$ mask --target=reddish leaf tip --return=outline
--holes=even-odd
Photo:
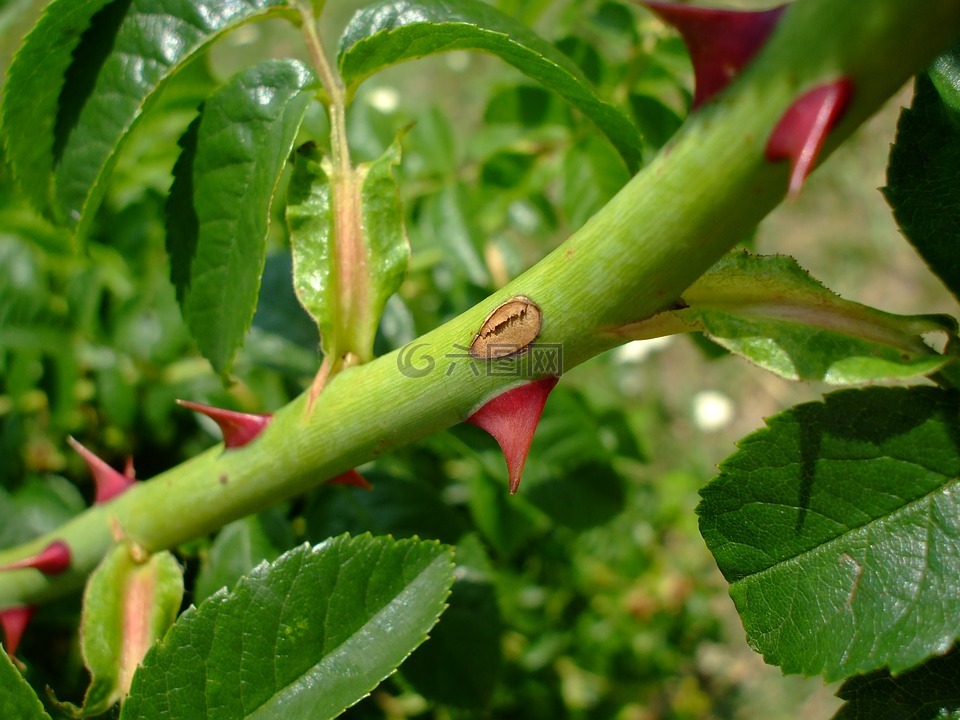
[[[229,449],[242,447],[256,438],[269,424],[273,418],[272,414],[257,414],[245,413],[218,408],[204,404],[183,400],[176,400],[182,406],[205,415],[215,421],[222,431],[225,447]]]
[[[67,442],[85,461],[93,477],[95,485],[95,504],[104,503],[125,491],[134,484],[132,462],[128,461],[127,468],[124,473],[120,473],[72,437],[68,437]]]
[[[649,0],[641,3],[674,27],[681,35],[689,51],[694,68],[695,94],[691,109],[695,109],[725,88],[756,55],[776,26],[786,6],[781,6],[762,11],[740,11],[698,7],[674,3]]]
[[[12,562],[0,567],[0,571],[26,569],[35,569],[47,575],[54,575],[64,572],[69,568],[71,560],[71,552],[68,544],[61,540],[56,540],[47,545],[44,549],[35,555]]]
[[[843,78],[836,81],[817,86],[800,96],[781,117],[769,138],[765,148],[765,159],[771,163],[787,159],[792,163],[789,187],[789,196],[794,197],[798,194],[806,178],[812,171],[827,135],[843,115],[853,93],[853,85],[849,79]]]
[[[327,482],[331,484],[348,486],[357,487],[364,490],[372,490],[373,485],[368,481],[354,468],[348,471],[332,478]]]
[[[524,384],[506,391],[488,401],[470,416],[466,421],[483,429],[495,438],[503,451],[507,464],[511,495],[517,492],[530,446],[548,396],[558,381],[559,377],[549,377]]]
[[[3,632],[6,649],[9,657],[13,658],[18,648],[24,633],[36,609],[35,606],[17,606],[0,610],[0,626]]]

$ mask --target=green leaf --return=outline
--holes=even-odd
[[[2,129],[7,157],[22,190],[38,210],[49,216],[53,214],[53,186],[55,131],[66,72],[73,61],[73,53],[94,17],[110,0],[95,0],[79,4],[72,0],[55,0],[49,4],[11,63],[4,89]]]
[[[915,92],[911,108],[902,110],[898,124],[896,141],[892,148],[887,173],[887,185],[883,191],[902,231],[932,270],[955,296],[960,298],[960,205],[956,190],[956,175],[960,162],[960,110],[945,105],[929,76],[922,74],[916,79]]]
[[[234,718],[332,718],[367,694],[425,639],[441,612],[453,581],[452,550],[435,542],[342,536],[311,548],[305,545],[287,552],[272,565],[262,564],[241,580],[232,594],[218,593],[185,612],[160,644],[147,655],[122,711],[121,719],[145,718],[230,720]]]
[[[372,358],[376,331],[388,299],[401,286],[410,252],[403,224],[403,214],[397,185],[391,170],[399,160],[399,144],[395,142],[380,159],[359,165],[350,179],[338,179],[331,185],[331,171],[315,146],[308,144],[298,151],[288,197],[287,216],[294,261],[294,284],[299,300],[318,324],[324,354],[338,358],[351,351],[364,363]],[[342,209],[354,206],[344,199],[354,194],[360,206],[360,216],[356,219]],[[337,202],[337,193],[343,193],[344,200]]]
[[[97,37],[79,49],[87,51],[73,62],[83,63],[85,75],[96,76],[91,88],[87,83],[73,84],[61,68],[67,66],[64,58],[77,44],[63,28],[65,16],[74,14],[77,3],[61,2],[47,13],[49,27],[37,28],[30,36],[21,54],[24,67],[17,73],[18,81],[8,88],[7,97],[20,93],[32,98],[37,82],[43,82],[42,90],[51,94],[40,110],[55,118],[59,125],[65,124],[60,115],[63,107],[78,107],[75,121],[68,119],[69,126],[56,129],[61,138],[51,137],[53,128],[49,120],[41,121],[35,129],[30,126],[37,118],[31,113],[18,112],[8,133],[8,148],[23,142],[39,142],[44,152],[13,161],[20,172],[28,160],[38,161],[44,168],[32,176],[46,185],[49,172],[55,172],[56,206],[61,220],[77,226],[77,233],[82,235],[105,190],[105,181],[127,136],[168,79],[221,34],[255,18],[285,14],[293,18],[294,12],[284,0],[239,0],[229,3],[183,3],[178,0],[136,0],[130,3],[114,37]],[[37,79],[26,63],[32,61],[42,66],[50,62],[51,48],[57,69]],[[92,57],[99,59],[104,42],[110,51],[95,69],[90,67]],[[54,158],[55,144],[62,144],[62,151]],[[125,1],[121,0],[113,7],[122,9]],[[68,29],[74,34],[78,28],[72,25]]]
[[[0,527],[0,549],[30,540],[43,534],[54,530],[85,509],[87,503],[75,485],[63,477],[51,475],[42,477],[30,477],[14,492],[9,494],[0,488],[0,515],[4,520]]]
[[[947,650],[957,638],[960,601],[955,589],[960,567],[960,485],[958,395],[932,387],[876,388],[833,393],[822,402],[798,406],[769,420],[767,428],[741,441],[739,451],[721,465],[721,474],[701,491],[700,529],[727,581],[751,645],[786,673],[824,674],[828,680],[884,668],[898,673]]]
[[[0,654],[0,717],[19,720],[50,720],[50,716],[45,711],[42,703],[34,691],[14,665],[4,649]]]
[[[443,620],[435,629],[426,643],[415,651],[403,667],[402,674],[419,693],[432,700],[459,708],[481,709],[487,706],[497,684],[502,663],[501,636],[502,627],[492,564],[478,536],[472,533],[461,539],[456,549],[457,575]]]
[[[849,384],[887,378],[902,378],[933,373],[952,359],[936,353],[922,340],[922,333],[937,333],[952,336],[956,331],[956,322],[947,316],[899,316],[841,299],[807,274],[792,258],[781,256],[755,256],[742,252],[727,255],[682,295],[689,307],[655,316],[649,325],[654,334],[697,329],[723,347],[780,376],[793,380],[820,381],[835,384]]]
[[[264,560],[272,562],[283,552],[294,545],[294,536],[283,513],[278,508],[270,508],[257,515],[247,517],[229,524],[220,530],[201,566],[193,592],[195,602],[201,602],[222,587],[232,588],[238,579]]]
[[[955,113],[960,113],[960,44],[938,57],[931,65],[928,71],[930,78],[944,103]]]
[[[188,130],[181,142],[184,151],[175,169],[176,174],[167,209],[168,247],[176,254],[171,260],[186,321],[203,354],[222,375],[228,374],[235,354],[252,322],[265,259],[270,210],[277,184],[308,106],[317,88],[312,72],[294,60],[268,60],[235,76],[205,102],[197,130]]]
[[[137,550],[126,543],[118,543],[104,558],[89,579],[84,594],[84,606],[81,627],[81,643],[84,660],[92,679],[85,696],[82,713],[83,717],[101,715],[126,695],[134,672],[147,651],[171,626],[179,610],[184,590],[182,570],[173,555],[166,551],[152,555],[140,563],[133,557]]]
[[[442,52],[466,49],[482,51],[495,55],[562,97],[596,124],[618,150],[632,173],[638,169],[642,160],[642,140],[637,129],[623,113],[597,96],[574,63],[558,49],[538,36],[517,20],[478,0],[451,0],[442,4],[425,0],[389,0],[362,9],[351,19],[340,41],[339,64],[345,82],[351,90],[373,73],[400,62]]]
[[[833,720],[941,720],[960,716],[960,655],[954,651],[944,657],[934,658],[915,669],[894,677],[885,671],[847,679],[836,695],[847,702],[835,716]]]

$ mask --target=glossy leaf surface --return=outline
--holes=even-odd
[[[446,0],[442,3],[423,0],[390,0],[363,9],[354,16],[340,40],[339,63],[346,85],[353,88],[373,73],[400,62],[442,52],[467,49],[483,51],[497,56],[560,96],[594,122],[618,149],[631,172],[639,167],[642,157],[642,141],[637,129],[623,113],[597,96],[574,63],[560,51],[514,19],[489,5],[475,0]]]
[[[266,61],[235,76],[205,102],[194,145],[190,132],[181,143],[186,154],[177,165],[175,181],[167,207],[168,221],[168,248],[179,253],[171,258],[185,319],[202,352],[221,374],[228,374],[234,357],[252,321],[265,260],[269,213],[277,184],[308,106],[317,88],[312,73],[294,60]],[[183,187],[192,183],[192,195]],[[196,230],[195,241],[189,234]]]
[[[12,161],[25,183],[37,186],[31,196],[43,208],[51,174],[55,172],[55,214],[63,221],[82,228],[88,224],[104,191],[104,183],[128,134],[165,82],[197,53],[223,33],[256,17],[292,11],[286,3],[275,0],[241,0],[183,3],[172,0],[139,0],[111,3],[91,22],[91,18],[104,4],[62,3],[72,11],[52,7],[21,50],[16,67],[11,69],[4,115],[8,147],[16,148]],[[66,69],[72,65],[78,68],[76,79]],[[92,30],[77,40],[90,24]]]
[[[120,718],[211,718],[333,718],[368,693],[423,641],[443,609],[453,578],[452,550],[435,542],[342,536],[313,547],[295,547],[271,565],[261,564],[239,582],[232,594],[220,592],[183,614],[159,646],[148,654]]]
[[[739,451],[722,463],[720,475],[703,489],[699,511],[701,531],[727,581],[752,646],[786,673],[823,674],[829,680],[885,667],[898,673],[948,649],[957,638],[956,614],[960,611],[960,551],[956,539],[960,531],[960,465],[958,395],[932,387],[878,388],[834,393],[823,402],[800,405],[769,420],[768,427],[742,440]]]

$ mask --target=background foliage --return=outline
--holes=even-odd
[[[748,651],[722,579],[696,528],[697,493],[735,438],[758,426],[761,417],[822,390],[815,383],[798,388],[748,369],[710,345],[677,341],[653,356],[649,346],[627,346],[577,369],[553,392],[535,440],[519,496],[507,497],[502,457],[491,439],[472,426],[459,426],[362,468],[374,490],[329,486],[227,526],[213,536],[179,549],[188,576],[184,605],[196,603],[302,542],[316,543],[343,533],[425,537],[456,545],[457,578],[442,623],[397,674],[347,714],[351,717],[455,717],[485,708],[497,716],[602,718],[825,717],[839,704],[815,680],[783,679]],[[179,397],[260,413],[279,407],[307,387],[317,364],[318,333],[291,291],[291,261],[280,199],[276,202],[257,316],[231,371],[239,381],[228,390],[199,354],[180,317],[164,245],[164,204],[180,137],[201,100],[255,55],[285,57],[299,49],[297,33],[278,21],[242,27],[172,82],[125,149],[82,253],[67,235],[31,213],[0,165],[0,548],[56,527],[84,507],[92,494],[87,474],[63,440],[70,433],[118,467],[132,454],[140,477],[150,477],[214,443],[219,434],[173,403]],[[378,159],[406,125],[399,176],[413,261],[398,295],[390,300],[375,343],[378,353],[394,349],[471,306],[551,250],[606,202],[629,177],[615,150],[588,122],[516,71],[486,56],[457,53],[396,67],[361,88],[348,120],[355,160]],[[841,294],[900,313],[954,309],[945,292],[924,278],[922,264],[902,247],[875,188],[896,117],[892,111],[864,132],[860,147],[842,153],[795,205],[762,226],[753,244],[764,252],[789,252]],[[677,36],[620,2],[522,3],[504,0],[499,7],[534,26],[572,59],[605,97],[619,99],[655,146],[679,127],[690,100],[690,68]],[[23,645],[31,685],[56,687],[59,699],[80,702],[86,683],[76,639],[79,597],[42,607]],[[0,8],[6,59],[37,9],[27,2],[10,2]],[[333,2],[326,15],[333,39],[354,4]],[[736,412],[730,418],[699,412],[717,392]],[[326,118],[308,115],[300,133],[323,137]]]

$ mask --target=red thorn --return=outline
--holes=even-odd
[[[547,377],[509,390],[491,399],[465,420],[483,429],[495,438],[503,451],[507,464],[511,495],[517,492],[525,463],[534,434],[548,396],[560,378],[556,377]]]
[[[184,400],[177,400],[178,404],[187,408],[206,415],[218,424],[223,434],[225,448],[229,449],[242,447],[256,438],[269,424],[273,418],[272,414],[252,414],[233,411]]]
[[[687,46],[694,67],[695,81],[695,94],[691,109],[697,108],[728,85],[752,59],[763,45],[775,27],[786,6],[781,6],[763,11],[738,11],[706,8],[649,0],[641,0],[644,5],[678,30]]]
[[[799,193],[804,181],[812,170],[828,133],[841,117],[847,106],[853,91],[852,83],[846,77],[834,82],[818,86],[799,97],[785,112],[769,137],[765,150],[766,161],[773,162],[789,159],[792,165],[789,187],[789,196],[794,197]]]
[[[328,483],[334,485],[342,485],[356,487],[365,490],[372,490],[372,484],[368,481],[354,468],[329,480]]]
[[[24,569],[35,569],[45,574],[50,575],[62,573],[70,567],[71,553],[68,543],[60,540],[56,540],[47,545],[43,550],[33,556],[12,562],[0,567],[0,571]]]
[[[100,504],[108,501],[128,489],[134,482],[132,474],[122,474],[114,469],[104,461],[72,437],[68,437],[67,441],[73,448],[85,461],[94,479],[95,485],[95,504]],[[132,472],[132,464],[129,464],[129,472]]]
[[[17,606],[0,610],[0,623],[4,636],[4,641],[8,655],[13,658],[18,648],[23,635],[36,609],[35,606]]]

